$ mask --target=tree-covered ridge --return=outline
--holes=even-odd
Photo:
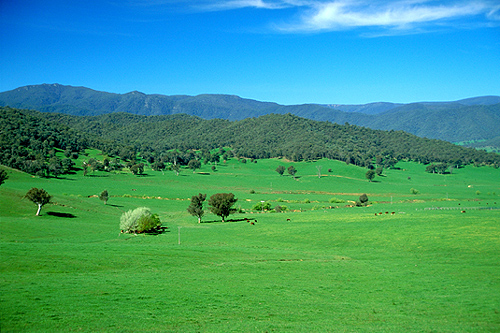
[[[74,161],[83,150],[91,147],[104,150],[121,146],[115,142],[107,142],[97,136],[83,133],[64,125],[53,122],[41,116],[41,112],[14,109],[7,107],[0,107],[0,163],[29,173],[41,176],[58,175],[69,172],[75,165]],[[64,151],[65,158],[56,157],[56,151]]]
[[[268,114],[285,114],[290,113],[300,117],[321,121],[327,121],[342,124],[346,122],[375,129],[390,130],[403,130],[418,136],[454,142],[476,140],[488,140],[497,136],[500,125],[500,96],[484,96],[452,102],[429,102],[405,104],[381,103],[372,103],[364,105],[333,105],[327,106],[315,104],[293,105],[288,106],[242,98],[231,95],[210,95],[186,96],[182,95],[170,96],[155,94],[148,95],[136,91],[125,94],[118,94],[96,91],[88,88],[67,86],[56,84],[44,84],[24,87],[0,93],[0,106],[35,109],[44,112],[55,112],[82,116],[124,112],[139,115],[170,115],[183,113],[200,117],[204,119],[215,119],[240,120],[251,117],[257,117]]]
[[[122,113],[83,117],[27,111],[21,111],[35,118],[42,118],[48,123],[61,125],[98,138],[103,142],[116,142],[116,146],[101,143],[101,147],[110,155],[119,156],[126,145],[143,156],[152,156],[151,163],[174,148],[182,152],[189,150],[210,150],[221,147],[230,147],[234,157],[260,158],[283,157],[294,161],[319,159],[324,157],[343,161],[360,166],[367,166],[373,163],[378,156],[388,163],[403,159],[425,163],[476,164],[500,165],[500,155],[461,147],[444,141],[422,138],[400,131],[389,131],[375,130],[354,125],[343,125],[306,119],[290,114],[281,115],[273,114],[236,121],[218,119],[206,120],[189,115],[143,116]]]

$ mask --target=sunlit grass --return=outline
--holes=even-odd
[[[213,172],[205,165],[196,174],[184,169],[178,177],[172,172],[156,172],[146,169],[147,176],[138,177],[127,173],[111,174],[100,172],[84,178],[80,172],[61,179],[42,179],[9,170],[9,179],[0,188],[0,269],[1,307],[0,320],[2,331],[183,331],[187,332],[258,331],[395,331],[481,332],[500,330],[498,292],[500,288],[498,255],[500,248],[500,210],[478,209],[500,206],[499,169],[466,167],[447,175],[426,174],[424,165],[399,162],[400,170],[384,170],[386,176],[375,178],[379,182],[369,183],[364,177],[365,169],[325,160],[313,163],[294,163],[300,177],[279,176],[274,170],[281,164],[288,166],[292,163],[279,160],[263,160],[247,165],[231,160]],[[253,226],[245,221],[200,223],[186,212],[189,197],[198,193],[234,192],[244,212],[229,218],[257,220]],[[169,230],[160,236],[119,234],[119,218],[123,211],[146,205],[159,216]],[[30,187],[41,187],[53,195],[54,204],[45,206],[41,216],[35,218],[36,206],[22,197]],[[254,213],[250,208],[261,200],[288,206],[286,213]],[[345,207],[365,192],[373,203],[367,207]],[[105,188],[111,196],[106,206],[96,196]],[[220,221],[219,217],[207,213],[203,221]],[[333,197],[347,201],[333,204],[328,201]],[[322,164],[322,178],[317,175],[317,164]],[[411,194],[410,188],[418,188],[419,194]],[[429,210],[434,207],[454,208]]]

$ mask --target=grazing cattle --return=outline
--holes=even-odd
[[[395,213],[396,212],[392,212],[391,215],[394,215]]]
[[[465,213],[467,211],[463,210],[462,209],[461,213]]]
[[[289,218],[287,218],[287,221],[291,221],[291,219]]]
[[[375,213],[375,217],[376,216],[379,214]]]
[[[251,222],[251,225],[255,225],[255,223],[253,222]]]
[[[385,214],[386,214],[390,213],[386,211]]]
[[[137,189],[132,189],[132,191],[137,191]]]

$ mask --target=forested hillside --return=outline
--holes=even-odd
[[[430,102],[406,104],[380,103],[372,103],[364,105],[328,105],[310,104],[286,106],[267,102],[261,102],[230,95],[167,96],[156,94],[148,95],[136,91],[125,94],[116,94],[96,91],[88,88],[67,86],[56,84],[45,84],[23,87],[0,93],[0,106],[35,109],[44,112],[57,112],[75,115],[100,115],[121,112],[140,115],[169,115],[182,113],[196,116],[206,119],[215,119],[240,120],[270,114],[285,114],[290,113],[304,118],[341,124],[348,123],[375,129],[392,130],[403,130],[421,137],[444,140],[450,142],[490,140],[498,136],[500,125],[500,96],[488,96],[471,98],[454,102]]]
[[[405,132],[373,130],[355,125],[342,125],[305,119],[291,114],[279,115],[273,114],[236,121],[218,119],[206,120],[189,115],[147,116],[118,113],[84,117],[5,108],[1,108],[0,129],[0,163],[31,173],[44,176],[67,172],[73,167],[70,162],[72,157],[87,148],[98,148],[115,159],[114,164],[129,162],[133,164],[138,155],[151,163],[162,160],[168,162],[165,157],[174,149],[182,154],[191,151],[190,157],[181,160],[186,163],[192,158],[203,159],[202,155],[192,155],[195,150],[207,152],[216,148],[229,148],[232,157],[261,158],[281,157],[296,161],[329,158],[364,167],[370,167],[376,160],[383,161],[386,166],[391,166],[403,159],[426,163],[445,163],[456,166],[473,163],[477,165],[500,165],[500,155],[458,146],[444,141],[421,138]],[[63,151],[67,161],[61,166],[56,155],[56,150]]]

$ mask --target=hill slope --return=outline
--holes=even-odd
[[[422,137],[444,140],[452,142],[476,140],[489,140],[497,137],[500,126],[500,97],[496,96],[475,97],[454,102],[430,102],[407,104],[381,103],[372,103],[364,105],[326,105],[310,104],[285,106],[274,103],[261,102],[230,95],[167,96],[158,94],[148,95],[136,91],[125,94],[118,94],[96,91],[88,88],[67,86],[56,84],[44,84],[23,87],[0,93],[0,106],[35,109],[44,112],[57,112],[75,115],[100,115],[108,113],[125,112],[140,115],[168,115],[182,113],[198,116],[205,119],[216,119],[239,120],[269,114],[284,114],[288,113],[314,120],[334,122],[339,124],[350,123],[375,129],[392,130],[403,130]]]

